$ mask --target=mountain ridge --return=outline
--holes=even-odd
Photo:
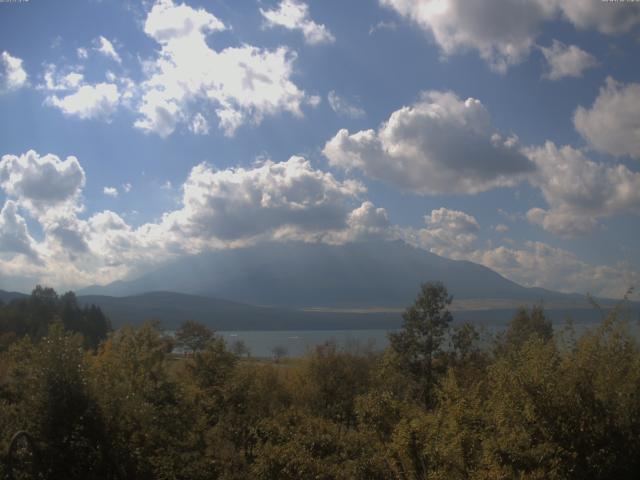
[[[584,299],[584,295],[560,293],[537,287],[524,287],[504,277],[487,267],[465,260],[450,260],[399,241],[389,242],[374,241],[337,245],[294,243],[279,244],[271,243],[238,249],[210,252],[183,258],[128,281],[117,281],[104,286],[91,286],[78,290],[79,295],[100,294],[114,296],[125,296],[154,291],[167,291],[219,298],[248,304],[287,307],[404,307],[412,302],[420,284],[426,281],[442,281],[456,299],[490,298],[529,301],[543,301],[563,299]]]

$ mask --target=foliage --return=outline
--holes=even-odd
[[[434,390],[437,380],[437,376],[444,372],[444,363],[439,361],[442,354],[442,346],[453,317],[447,308],[452,303],[452,297],[448,295],[446,288],[442,283],[426,283],[421,286],[421,291],[415,302],[403,315],[403,326],[401,332],[389,334],[390,348],[396,356],[398,365],[413,381],[416,386],[418,395],[426,406],[432,405],[434,398]]]
[[[183,323],[175,333],[175,339],[179,347],[180,347],[187,353],[195,353],[204,349],[214,337],[214,333],[206,325],[190,320]]]
[[[110,321],[97,306],[91,305],[81,307],[74,293],[70,291],[59,297],[53,289],[37,286],[27,298],[14,300],[6,305],[0,305],[0,352],[18,339],[25,336],[35,340],[44,337],[53,323],[60,322],[66,330],[82,334],[86,346],[96,348],[100,342],[104,340],[111,329]]]
[[[175,354],[175,342],[152,324],[114,331],[94,350],[78,332],[83,316],[75,316],[74,297],[40,288],[29,301],[6,306],[21,330],[0,355],[0,475],[6,475],[8,441],[17,430],[27,430],[36,441],[38,479],[70,479],[342,479],[636,479],[640,472],[640,349],[631,325],[622,320],[622,307],[610,312],[600,325],[579,336],[570,333],[561,339],[553,330],[541,307],[519,309],[504,333],[482,347],[478,331],[471,325],[451,325],[450,298],[441,284],[425,284],[415,304],[405,312],[403,330],[391,337],[391,345],[384,353],[361,348],[342,348],[334,343],[320,345],[301,358],[279,363],[242,357],[206,327],[190,325],[182,339],[197,338],[189,347],[189,356]],[[53,313],[68,320],[52,320]]]

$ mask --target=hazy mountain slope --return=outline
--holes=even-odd
[[[0,290],[0,301],[4,303],[8,303],[15,299],[18,299],[26,297],[27,295],[23,293]]]
[[[471,262],[450,260],[398,241],[355,243],[339,246],[297,243],[281,244],[272,243],[241,249],[218,251],[185,258],[156,270],[132,281],[114,283],[103,287],[95,286],[81,290],[79,294],[99,294],[121,296],[160,290],[209,296],[257,305],[273,305],[293,307],[309,306],[406,306],[413,301],[421,282],[433,280],[443,281],[455,298],[503,298],[533,301],[543,298],[549,300],[567,296],[541,289],[526,288],[506,279],[488,268]]]

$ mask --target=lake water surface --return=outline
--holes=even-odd
[[[332,341],[343,347],[356,345],[362,347],[369,347],[375,350],[382,350],[388,346],[388,334],[391,330],[372,329],[370,330],[306,330],[284,331],[218,331],[217,333],[225,339],[230,347],[237,341],[242,340],[250,351],[251,356],[258,357],[271,357],[275,347],[285,348],[287,356],[302,356],[315,346]],[[479,325],[481,341],[488,342],[491,337],[505,328],[504,324]],[[597,326],[598,322],[584,322],[574,324],[574,330],[578,335],[590,328]],[[637,323],[633,322],[632,327],[637,337],[640,330]],[[565,322],[559,322],[553,326],[558,330],[566,326]]]

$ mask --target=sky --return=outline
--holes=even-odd
[[[37,282],[66,289],[133,278],[162,264],[203,251],[269,242],[303,241],[336,244],[374,239],[401,240],[446,257],[478,262],[523,285],[620,298],[640,277],[640,2],[603,2],[599,0],[486,0],[362,0],[358,1],[244,0],[135,1],[125,0],[14,0],[0,3],[0,289],[29,291]]]

